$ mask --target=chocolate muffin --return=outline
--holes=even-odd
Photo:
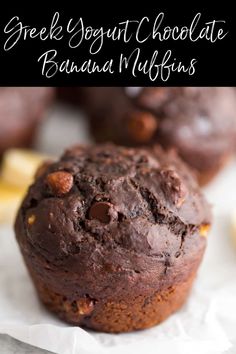
[[[66,104],[72,105],[78,107],[79,107],[84,103],[82,102],[81,101],[81,93],[80,95],[81,90],[80,87],[57,87],[57,89],[56,91],[58,100]]]
[[[32,144],[35,133],[39,123],[44,115],[46,107],[51,100],[53,95],[53,89],[45,87],[7,87],[3,88],[0,88],[0,155],[7,149],[11,147],[28,147]]]
[[[211,180],[224,165],[235,150],[236,132],[236,102],[233,88],[210,87],[206,88],[196,87],[180,87],[176,88],[164,87],[144,88],[132,87],[101,88],[80,88],[80,94],[77,87],[74,94],[80,97],[84,109],[90,118],[92,134],[98,142],[110,141],[125,145],[146,145],[157,142],[164,147],[174,147],[188,164],[197,171],[200,183],[204,184]]]
[[[123,332],[147,328],[159,323],[183,305],[189,293],[206,246],[206,236],[210,225],[211,217],[209,207],[190,171],[173,152],[164,152],[158,147],[144,149],[119,147],[111,145],[86,147],[79,146],[66,151],[59,161],[41,168],[35,182],[30,188],[18,214],[15,226],[16,237],[25,261],[41,300],[47,307],[61,318],[75,325],[80,325],[96,330],[108,332]]]

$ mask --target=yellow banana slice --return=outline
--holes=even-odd
[[[13,221],[16,214],[18,208],[24,196],[27,189],[34,179],[35,174],[38,168],[48,157],[42,155],[37,153],[30,150],[20,149],[11,149],[6,151],[3,157],[2,162],[2,166],[0,176],[0,223],[8,223]]]
[[[12,185],[18,187],[24,188],[30,185],[33,181],[35,173],[40,164],[44,161],[47,157],[29,150],[19,149],[11,149],[4,153],[3,157],[1,177],[3,181]]]
[[[18,208],[25,194],[26,190],[26,188],[19,188],[11,185],[1,180],[0,181],[0,223],[4,223],[13,222],[14,219]]]

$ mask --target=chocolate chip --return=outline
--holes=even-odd
[[[111,203],[107,202],[95,202],[91,207],[89,211],[89,218],[91,219],[95,219],[100,221],[103,223],[109,223],[114,216],[114,212],[115,212]]]
[[[56,171],[58,172],[54,172],[47,175],[46,181],[50,188],[54,195],[61,196],[64,194],[68,193],[71,189],[73,185],[73,177],[69,172],[63,171]]]
[[[140,143],[149,141],[153,136],[157,128],[158,123],[156,118],[150,113],[146,112],[137,112],[133,114],[128,118],[128,123],[127,127],[129,135],[130,135],[135,142],[139,142]]]

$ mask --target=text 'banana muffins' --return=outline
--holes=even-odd
[[[108,332],[120,332],[146,328],[161,322],[184,303],[191,287],[204,252],[207,233],[211,219],[209,207],[187,167],[171,152],[165,153],[158,147],[147,149],[124,148],[110,145],[88,147],[78,146],[66,151],[59,161],[41,168],[35,182],[31,187],[19,211],[15,226],[16,236],[26,264],[36,287],[40,298],[45,305],[63,319],[73,324]]]
[[[74,95],[87,114],[90,120],[92,134],[98,142],[110,141],[124,145],[148,145],[159,142],[165,148],[174,147],[185,161],[198,172],[198,177],[201,184],[209,182],[225,164],[235,151],[236,147],[236,102],[234,88],[224,87],[149,87],[145,88],[137,87],[99,87],[93,88],[74,88]],[[72,97],[72,88],[69,93]]]

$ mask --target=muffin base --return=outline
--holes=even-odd
[[[55,313],[62,319],[72,324],[86,327],[98,331],[113,333],[128,332],[148,328],[160,323],[166,319],[171,314],[180,308],[184,303],[190,291],[195,275],[194,273],[186,280],[169,287],[164,290],[158,291],[148,295],[138,295],[134,297],[125,298],[118,301],[115,298],[111,299],[94,300],[87,296],[82,298],[70,299],[49,289],[42,281],[32,276],[40,299],[49,310]]]

